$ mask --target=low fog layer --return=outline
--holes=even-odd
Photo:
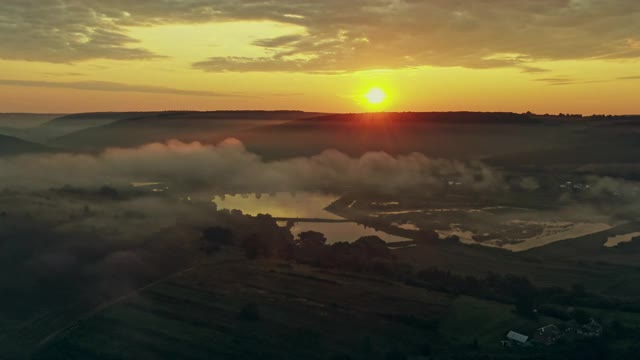
[[[183,191],[207,190],[219,194],[290,192],[301,191],[317,191],[337,193],[353,190],[374,191],[384,193],[396,193],[400,191],[419,191],[425,193],[436,191],[446,185],[447,181],[455,181],[472,190],[490,191],[504,189],[506,185],[500,173],[476,162],[466,163],[448,160],[435,160],[417,153],[394,157],[382,152],[369,152],[355,159],[335,150],[327,150],[316,156],[268,162],[246,150],[238,140],[228,139],[216,146],[170,141],[166,144],[156,143],[129,149],[109,149],[97,155],[58,154],[24,155],[0,160],[0,182],[4,188],[35,190],[61,187],[65,185],[81,187],[107,185],[124,186],[134,182],[163,182]]]

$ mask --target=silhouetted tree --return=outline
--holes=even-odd
[[[256,234],[252,234],[245,239],[242,244],[242,247],[245,253],[245,256],[250,259],[256,259],[262,257],[267,257],[271,256],[271,249],[268,242],[262,237]]]
[[[234,238],[233,233],[230,229],[218,226],[214,226],[205,229],[202,234],[202,238],[204,242],[203,247],[204,251],[208,254],[218,250],[220,246],[225,246],[234,244]]]
[[[307,231],[299,234],[298,236],[298,240],[301,247],[311,247],[315,248],[324,246],[327,240],[324,234],[318,232],[312,231]]]
[[[386,242],[376,236],[364,236],[355,241],[353,245],[355,249],[364,255],[370,258],[387,258],[391,257],[391,252]]]

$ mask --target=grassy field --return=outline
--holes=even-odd
[[[409,354],[418,354],[425,343],[439,343],[438,324],[448,313],[453,297],[372,277],[335,273],[301,266],[269,262],[253,263],[243,260],[222,263],[207,264],[146,289],[72,325],[39,350],[34,358],[47,359],[86,359],[91,358],[126,359],[296,358],[325,359],[348,355],[353,356],[368,354],[369,358],[382,358],[388,353],[397,349]],[[242,314],[255,305],[259,314]]]
[[[448,270],[460,274],[465,274],[482,277],[491,272],[499,274],[511,274],[527,277],[536,285],[542,287],[557,287],[568,288],[575,284],[581,284],[590,291],[612,296],[640,296],[640,288],[634,285],[640,281],[640,267],[614,263],[605,261],[610,257],[597,258],[589,260],[581,256],[576,248],[576,255],[559,258],[550,258],[543,254],[534,252],[514,253],[505,250],[495,249],[479,246],[466,246],[454,244],[443,246],[439,244],[421,244],[416,247],[394,250],[400,261],[411,263],[416,269],[435,267]],[[628,252],[627,259],[639,256],[634,252]],[[603,253],[607,251],[603,248]]]
[[[516,359],[523,354],[546,354],[546,347],[503,349],[499,344],[510,329],[530,336],[539,327],[553,323],[562,323],[557,319],[543,317],[533,320],[518,316],[511,305],[464,296],[455,296],[414,287],[372,275],[339,272],[272,260],[250,261],[239,255],[227,254],[134,292],[129,295],[98,308],[64,327],[35,351],[34,359],[301,359],[384,359],[396,352],[415,357],[432,350],[447,359],[451,352],[493,354],[502,359]],[[604,312],[593,309],[585,309],[605,324],[617,319],[627,326],[640,326],[640,317],[622,312]]]
[[[498,347],[500,343],[508,332],[512,330],[524,334],[532,334],[536,329],[554,322],[554,319],[544,318],[532,320],[521,317],[513,312],[514,306],[487,301],[465,296],[461,296],[454,301],[447,316],[441,325],[441,332],[455,342],[463,344],[470,344],[477,340],[479,345],[490,347]]]

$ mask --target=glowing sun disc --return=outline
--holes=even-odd
[[[380,104],[385,101],[385,100],[387,96],[385,92],[382,89],[378,88],[371,88],[365,95],[366,100],[371,104]]]

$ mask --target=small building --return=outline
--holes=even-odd
[[[562,336],[562,332],[560,330],[558,326],[552,324],[539,328],[533,336],[533,341],[547,345],[551,345],[558,341],[558,339]]]
[[[529,338],[528,336],[524,335],[514,331],[510,331],[507,335],[507,339],[511,342],[518,345],[526,345]]]

